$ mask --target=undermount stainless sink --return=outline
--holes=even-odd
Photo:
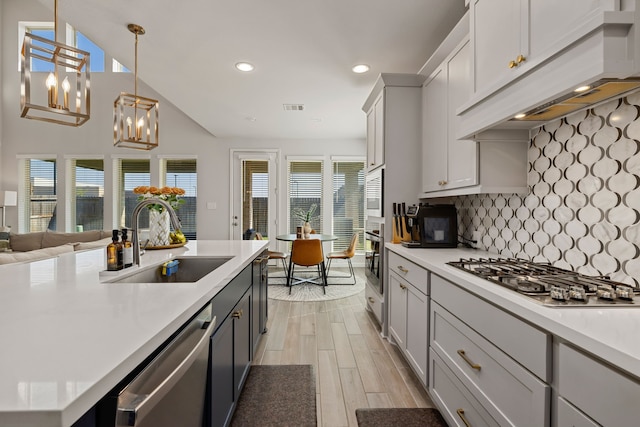
[[[162,275],[162,265],[145,268],[134,273],[111,280],[105,281],[105,283],[192,283],[199,280],[231,259],[233,257],[206,257],[178,257],[173,259],[179,261],[178,268],[176,272],[169,276]]]

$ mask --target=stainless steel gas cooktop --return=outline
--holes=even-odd
[[[464,259],[446,263],[450,265],[527,296],[547,306],[560,307],[640,307],[640,289],[630,285],[610,280],[606,277],[593,277],[562,269],[548,264],[510,258],[481,258],[477,259]]]

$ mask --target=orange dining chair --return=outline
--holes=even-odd
[[[318,239],[297,239],[292,242],[291,253],[289,260],[289,264],[287,284],[289,287],[289,292],[291,295],[291,288],[295,285],[308,282],[323,286],[323,293],[326,293],[327,280],[325,268],[324,257],[322,250],[322,242]],[[296,265],[307,267],[317,266],[319,277],[312,279],[303,279],[293,282],[294,278],[293,274]],[[315,280],[321,280],[321,283],[316,282]]]
[[[267,250],[267,254],[269,259],[280,260],[282,264],[284,271],[284,276],[277,276],[269,275],[269,278],[288,278],[288,266],[286,261],[289,255],[283,252]],[[255,240],[263,240],[263,236],[258,232],[256,232]]]
[[[327,256],[327,278],[353,278],[353,283],[347,283],[353,285],[357,282],[356,281],[354,270],[352,264],[352,259],[355,254],[355,251],[358,240],[358,234],[354,233],[351,238],[350,244],[346,250],[340,251],[330,252]],[[345,259],[348,261],[348,265],[350,273],[348,276],[340,275],[330,276],[329,272],[331,265],[332,260],[336,260],[337,259]]]

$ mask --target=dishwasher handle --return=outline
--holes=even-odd
[[[209,344],[211,336],[215,328],[216,322],[216,318],[214,315],[205,330],[206,323],[197,331],[190,334],[201,333],[201,337],[185,357],[166,378],[161,381],[151,392],[139,394],[124,390],[120,398],[124,398],[124,403],[118,402],[116,426],[137,426],[153,409],[156,405],[176,384],[185,374],[198,357],[201,352],[205,350]],[[162,352],[159,358],[167,351],[171,350],[173,341]],[[154,365],[152,360],[150,365]],[[180,340],[177,337],[175,341]]]

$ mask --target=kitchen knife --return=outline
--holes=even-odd
[[[403,208],[405,204],[404,202],[398,204],[398,220],[399,234],[401,239],[404,240],[403,221]]]
[[[402,225],[404,237],[406,237],[406,240],[409,241],[411,240],[408,232],[409,228],[407,222],[408,219],[406,215],[406,203],[402,201],[402,206],[401,204],[402,210],[401,223]]]
[[[392,242],[396,242],[398,234],[397,221],[397,204],[394,202],[392,205],[393,214],[392,219]]]

